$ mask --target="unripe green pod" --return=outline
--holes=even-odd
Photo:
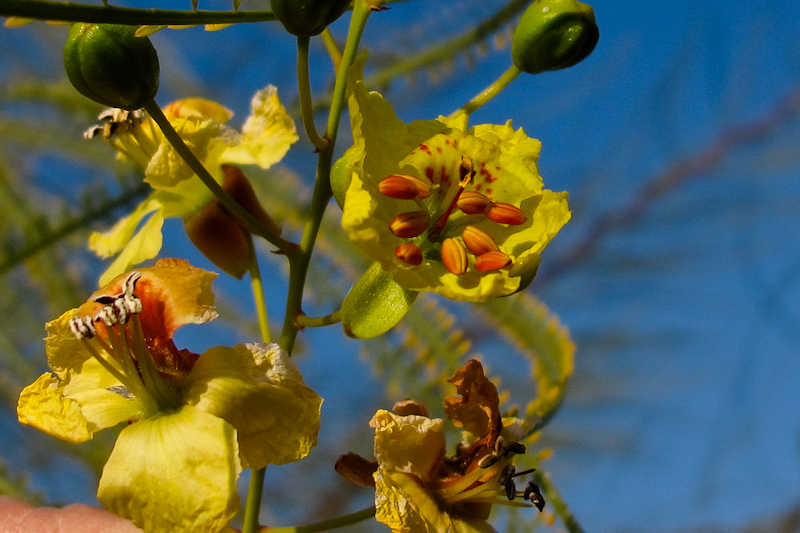
[[[319,34],[329,25],[339,18],[350,5],[351,0],[271,0],[271,9],[277,20],[281,22],[286,30],[293,35],[310,37]]]
[[[522,16],[513,36],[512,49],[513,62],[522,71],[533,74],[571,67],[586,58],[594,49],[599,39],[599,31],[593,9],[587,4],[574,0],[535,0]]]
[[[159,85],[159,63],[157,53],[148,37],[135,37],[137,26],[75,23],[71,26],[64,52],[64,63],[69,80],[81,94],[105,106],[131,110],[139,109],[154,99]]]

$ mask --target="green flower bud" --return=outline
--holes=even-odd
[[[288,32],[297,36],[311,36],[319,34],[329,25],[340,17],[350,4],[351,0],[271,0],[271,9],[277,20],[281,22]]]
[[[574,0],[535,0],[522,16],[513,36],[512,49],[513,62],[522,71],[533,74],[571,67],[586,58],[594,49],[599,39],[599,32],[593,9],[587,4]]]
[[[81,94],[103,105],[128,110],[136,110],[153,100],[157,92],[159,84],[159,63],[157,53],[148,37],[135,37],[137,26],[75,23],[71,26],[64,52],[65,67],[69,80]]]

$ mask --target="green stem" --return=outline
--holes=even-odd
[[[156,9],[146,9],[88,5],[63,1],[33,0],[1,0],[0,5],[0,16],[11,16],[43,20],[52,20],[74,22],[126,24],[131,25],[184,25],[238,23],[271,21],[276,19],[271,11],[191,11]]]
[[[242,533],[255,533],[259,531],[259,516],[266,468],[255,470],[251,470],[251,475],[249,485],[248,496],[244,516]]]
[[[577,520],[570,510],[568,506],[547,474],[541,470],[537,470],[533,475],[535,481],[540,487],[544,493],[548,505],[552,507],[566,528],[571,533],[584,533],[583,528],[578,524]]]
[[[321,317],[309,317],[304,314],[302,314],[296,317],[295,321],[298,327],[302,328],[311,327],[323,327],[341,322],[341,309],[331,314]]]
[[[323,42],[327,49],[333,63],[334,69],[338,70],[340,64],[342,59],[342,55],[328,27],[321,34]]]
[[[523,72],[513,64],[512,66],[490,85],[461,108],[459,110],[469,115],[484,105],[498,94],[509,84]]]
[[[351,514],[309,525],[283,528],[266,528],[262,529],[262,533],[314,533],[326,531],[352,525],[371,518],[375,516],[376,510],[374,506]]]
[[[304,127],[309,139],[319,152],[324,151],[328,144],[327,140],[320,137],[317,132],[314,122],[312,97],[311,94],[309,74],[309,47],[310,37],[306,36],[298,36],[297,41],[298,54],[297,63],[297,68],[298,88]]]
[[[252,235],[248,235],[251,259],[249,269],[254,300],[261,335],[263,343],[268,343],[272,342],[263,286],[257,255],[253,240]]]
[[[250,231],[258,235],[277,247],[286,255],[291,257],[295,251],[296,245],[279,237],[252,215],[230,196],[213,177],[188,147],[163,113],[157,103],[154,100],[144,106],[144,108],[150,116],[160,127],[165,137],[192,170],[199,178],[229,211],[239,218],[249,227]]]
[[[328,146],[319,153],[315,185],[307,220],[297,254],[289,256],[290,264],[290,271],[285,320],[279,345],[291,354],[299,330],[295,321],[302,313],[302,299],[305,281],[314,245],[324,213],[332,195],[330,184],[330,172],[341,113],[344,108],[347,70],[355,60],[362,33],[371,12],[366,0],[356,0],[341,64],[337,70],[336,78],[325,137],[329,140]]]

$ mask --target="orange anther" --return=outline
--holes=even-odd
[[[519,225],[524,223],[527,219],[524,213],[518,208],[510,204],[504,203],[494,203],[487,206],[485,212],[486,216],[491,220],[495,222],[512,225]]]
[[[431,190],[430,186],[421,180],[413,176],[395,174],[397,175],[391,175],[385,178],[378,183],[378,189],[380,193],[386,196],[397,199],[410,199],[419,198],[424,199],[429,197]]]
[[[422,263],[423,257],[421,249],[413,243],[408,242],[403,244],[402,244],[395,249],[395,256],[400,260],[412,266],[416,266]]]
[[[441,253],[442,261],[447,269],[452,273],[456,275],[461,275],[467,272],[468,264],[467,249],[461,241],[453,238],[447,238],[442,242]]]
[[[498,270],[507,266],[512,263],[511,257],[500,251],[489,251],[476,258],[475,265],[476,269],[483,272]]]
[[[400,214],[394,218],[390,224],[390,231],[399,238],[411,238],[416,237],[425,232],[430,222],[430,216],[424,211],[414,211]]]
[[[462,238],[469,251],[476,256],[480,256],[488,252],[498,251],[499,249],[493,237],[484,231],[474,226],[466,226],[462,234]]]
[[[487,207],[492,203],[490,199],[482,193],[475,191],[466,191],[461,194],[456,205],[463,212],[467,214],[480,214],[484,213]]]

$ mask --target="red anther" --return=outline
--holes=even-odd
[[[412,266],[416,266],[422,263],[423,257],[421,249],[416,245],[412,243],[403,243],[395,249],[395,256],[400,260]]]
[[[466,226],[462,234],[462,238],[469,251],[476,256],[480,256],[488,252],[498,251],[499,249],[493,237],[484,231],[474,226]]]
[[[452,238],[447,238],[442,242],[441,253],[442,261],[447,269],[452,273],[456,275],[461,275],[467,272],[468,264],[467,249],[459,240]]]
[[[490,199],[482,193],[475,191],[465,191],[458,200],[456,205],[461,211],[467,214],[483,214],[485,211],[488,205],[492,203]]]
[[[430,221],[429,215],[424,211],[415,211],[398,214],[390,223],[390,231],[399,238],[413,238],[418,236],[425,232]]]
[[[475,268],[481,272],[487,272],[501,269],[512,263],[511,257],[500,251],[492,251],[480,255],[475,261]]]
[[[522,225],[527,219],[524,213],[518,208],[511,204],[503,203],[494,203],[487,206],[484,212],[489,219],[495,222],[512,225]]]
[[[424,199],[429,197],[431,190],[430,186],[421,180],[413,176],[396,174],[388,176],[379,182],[378,187],[379,192],[386,196],[397,199],[410,199],[419,198]]]

